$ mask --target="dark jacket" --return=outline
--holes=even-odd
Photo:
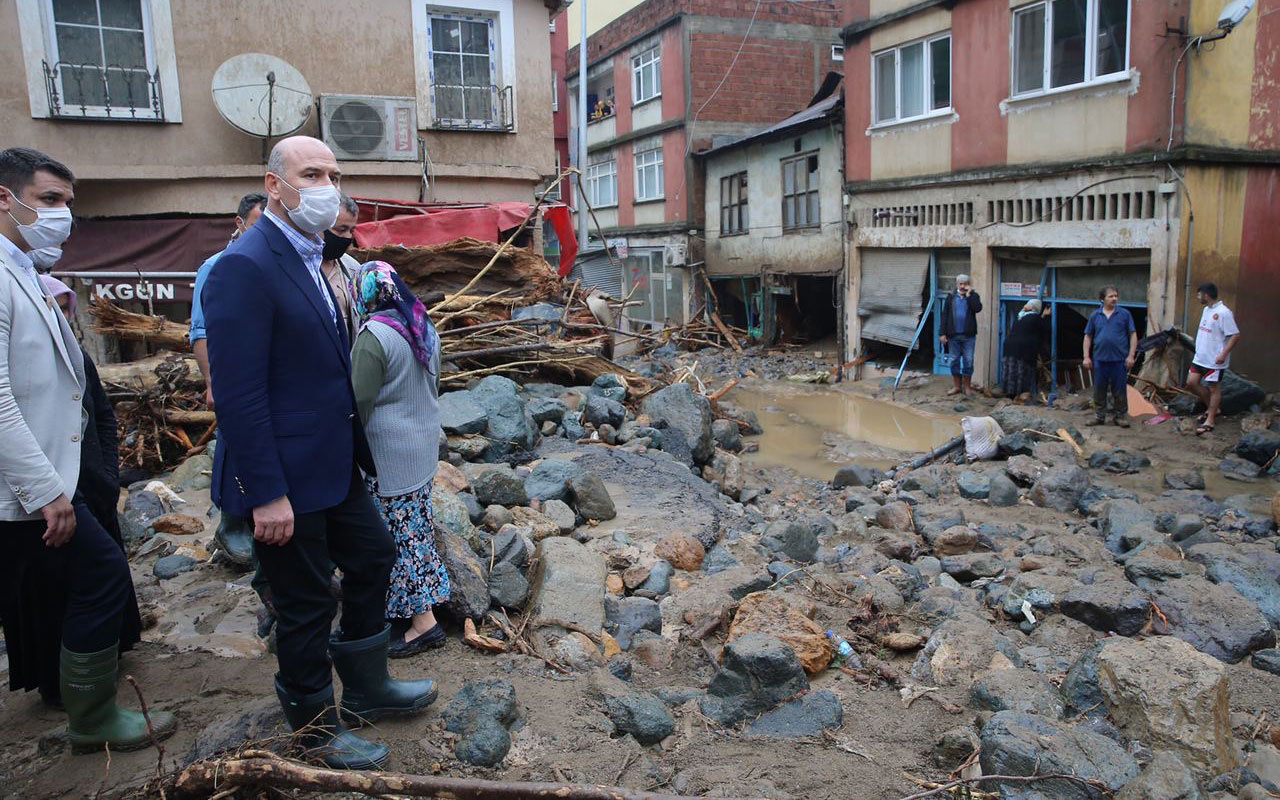
[[[965,320],[965,327],[963,331],[956,331],[954,325],[953,303],[956,296],[955,292],[949,293],[943,301],[941,315],[941,335],[949,337],[960,335],[976,336],[977,330],[976,315],[984,309],[979,294],[975,291],[971,291],[966,299],[968,304],[968,313]]]
[[[120,542],[121,537],[117,508],[120,496],[117,422],[113,407],[103,388],[95,366],[86,353],[83,361],[87,381],[82,403],[89,417],[82,441],[80,472],[77,491],[93,515],[113,538]]]
[[[296,515],[335,507],[347,497],[356,463],[372,474],[373,464],[358,416],[351,381],[350,345],[345,328],[335,323],[330,307],[293,246],[275,223],[268,219],[252,227],[225,250],[203,290],[210,363],[220,436],[213,467],[212,499],[225,513],[250,518],[253,509],[286,495]]]
[[[1034,364],[1044,345],[1048,328],[1047,322],[1037,313],[1017,319],[1010,328],[1005,338],[1004,356]]]

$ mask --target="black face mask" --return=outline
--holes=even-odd
[[[322,257],[324,261],[334,260],[338,259],[345,254],[348,249],[353,243],[353,238],[343,237],[337,235],[328,230],[324,231],[324,243]]]

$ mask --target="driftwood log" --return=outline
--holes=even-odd
[[[685,796],[664,794],[614,787],[572,784],[499,781],[399,774],[387,772],[345,771],[316,767],[285,759],[266,751],[248,751],[242,757],[199,762],[187,767],[174,778],[166,795],[177,800],[203,800],[235,787],[289,789],[317,792],[350,792],[375,797],[390,796],[444,798],[451,800],[533,800],[540,798],[559,800],[692,800]]]
[[[109,301],[94,298],[88,311],[95,319],[94,329],[100,334],[126,340],[145,342],[178,351],[189,351],[188,326],[170,321],[162,316],[151,316],[128,311]]]

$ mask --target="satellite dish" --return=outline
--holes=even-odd
[[[216,71],[212,83],[212,92],[215,105],[221,116],[236,129],[253,136],[263,138],[286,136],[299,130],[309,119],[313,105],[313,96],[308,83],[299,71],[280,58],[263,53],[246,53],[232,57],[221,64]]]

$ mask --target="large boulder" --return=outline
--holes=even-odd
[[[1153,584],[1151,588],[1154,600],[1168,620],[1171,635],[1188,642],[1199,650],[1228,663],[1239,662],[1255,650],[1272,646],[1275,639],[1270,623],[1254,603],[1227,584],[1216,584],[1199,577],[1189,576]]]
[[[449,574],[452,589],[449,599],[442,605],[445,611],[460,620],[466,617],[479,622],[490,608],[490,598],[487,569],[466,541],[447,529],[437,526],[434,531],[437,549]]]
[[[1121,638],[1109,640],[1099,653],[1099,689],[1112,719],[1129,735],[1154,748],[1171,750],[1196,771],[1208,776],[1228,771],[1237,765],[1233,748],[1227,669],[1221,662],[1172,637],[1153,637],[1141,641]]]
[[[465,471],[471,483],[473,493],[482,506],[497,505],[507,507],[525,505],[529,500],[523,479],[515,473],[511,467],[505,464],[467,466]]]
[[[617,517],[616,508],[603,482],[595,473],[585,471],[570,478],[569,487],[572,493],[574,505],[579,516],[586,520],[606,521]]]
[[[1254,602],[1271,623],[1273,627],[1280,628],[1280,553],[1268,545],[1246,545],[1234,546],[1224,543],[1197,544],[1186,551],[1189,559],[1206,567],[1206,578],[1216,583],[1230,585],[1245,597]]]
[[[1138,765],[1123,747],[1105,736],[1048,719],[1043,716],[1012,711],[1002,711],[995,714],[982,730],[980,765],[985,775],[1029,776],[1053,774],[1069,774],[1081,779],[1098,781],[1114,792],[1139,774]],[[1105,793],[1087,784],[1063,779],[1040,781],[1035,786],[1043,797],[1059,800],[1103,800]],[[992,781],[983,786],[1003,792],[1008,796],[1025,796],[1026,785],[1020,783]]]
[[[803,667],[792,648],[776,638],[762,633],[752,633],[725,646],[722,653],[722,665],[709,682],[706,696],[701,703],[703,713],[723,725],[734,725],[750,717],[755,717],[809,688]]]
[[[462,737],[454,745],[455,755],[464,763],[489,767],[496,766],[505,758],[511,747],[511,739],[507,727],[517,719],[519,712],[514,688],[510,682],[498,679],[487,679],[466,684],[450,703],[443,714],[445,729]]]
[[[484,432],[488,424],[488,412],[476,400],[470,391],[462,390],[441,394],[438,399],[440,424],[442,429],[446,434],[459,435],[477,434]]]
[[[617,734],[630,734],[643,745],[655,744],[674,733],[675,723],[665,704],[654,694],[634,688],[620,680],[605,669],[597,669],[592,674],[588,687],[589,695],[601,702]]]
[[[837,471],[832,482],[832,487],[836,489],[851,487],[874,487],[887,477],[883,471],[873,467],[855,463],[841,467]]]
[[[681,383],[666,387],[646,397],[642,404],[643,412],[652,419],[654,426],[664,430],[662,438],[662,449],[689,465],[705,463],[711,459],[714,449],[712,430],[713,416],[709,400],[705,397],[694,392],[689,384]]]
[[[825,730],[841,727],[843,720],[843,708],[839,697],[826,689],[809,693],[799,699],[791,701],[770,712],[765,713],[751,723],[746,730],[747,736],[771,739],[809,739],[821,737]]]
[[[1015,711],[1032,714],[1037,714],[1053,719],[1060,719],[1064,712],[1064,703],[1060,694],[1045,678],[1033,671],[1024,669],[999,669],[989,671],[979,676],[970,687],[971,702],[976,708],[993,711]]]
[[[536,550],[537,567],[533,580],[533,590],[530,605],[536,624],[557,626],[565,622],[587,631],[601,631],[605,621],[604,588],[607,575],[607,566],[602,556],[589,550],[581,544],[567,537],[551,537],[539,543]]]
[[[534,466],[531,472],[525,479],[524,487],[528,498],[543,501],[554,499],[565,500],[571,499],[570,485],[573,479],[585,474],[583,468],[573,461],[549,458],[543,460]]]
[[[730,643],[755,633],[763,633],[779,639],[792,649],[809,675],[816,675],[828,667],[835,653],[822,627],[786,596],[768,591],[759,591],[744,597],[731,624],[726,642]]]
[[[1266,393],[1259,385],[1245,379],[1228,369],[1223,371],[1220,384],[1222,394],[1220,412],[1224,415],[1244,413],[1265,402]],[[1169,401],[1169,410],[1174,414],[1185,416],[1195,413],[1202,405],[1198,398],[1185,394],[1177,394]]]
[[[1050,508],[1065,513],[1074,511],[1084,493],[1090,485],[1089,473],[1074,464],[1063,464],[1051,468],[1039,478],[1032,488],[1031,495],[1032,502],[1037,506]]]
[[[1109,473],[1116,474],[1134,474],[1152,465],[1148,457],[1140,453],[1135,453],[1122,449],[1111,451],[1099,451],[1092,454],[1089,459],[1088,463],[1091,468],[1104,470]]]
[[[911,675],[918,680],[941,686],[969,686],[976,676],[989,670],[1020,666],[1020,658],[1014,644],[987,621],[971,613],[963,611],[937,625],[912,666]]]
[[[1077,584],[1061,598],[1060,607],[1063,614],[1084,623],[1094,629],[1103,632],[1115,632],[1124,636],[1136,635],[1145,626],[1151,613],[1150,602],[1145,592],[1125,580],[1111,579],[1088,584]]]
[[[537,443],[539,436],[539,427],[527,409],[516,384],[503,376],[491,375],[481,380],[476,386],[469,390],[473,400],[487,412],[487,422],[485,433],[491,443],[484,455],[485,461],[494,462],[504,460],[514,453],[531,450]]]
[[[1140,775],[1128,784],[1115,796],[1116,800],[1203,800],[1203,796],[1191,771],[1175,754],[1167,751],[1160,751],[1155,753]]]
[[[662,630],[662,615],[658,603],[650,599],[633,596],[620,598],[607,597],[605,601],[606,620],[610,631],[622,649],[630,649],[632,639],[639,631],[644,630],[659,634]]]
[[[612,425],[615,429],[626,420],[626,408],[620,403],[605,396],[593,395],[588,398],[583,414],[585,420],[598,428],[604,425]]]
[[[1280,449],[1280,432],[1267,429],[1263,429],[1246,433],[1238,442],[1234,450],[1237,455],[1260,466],[1264,466],[1275,461],[1276,454]]]

